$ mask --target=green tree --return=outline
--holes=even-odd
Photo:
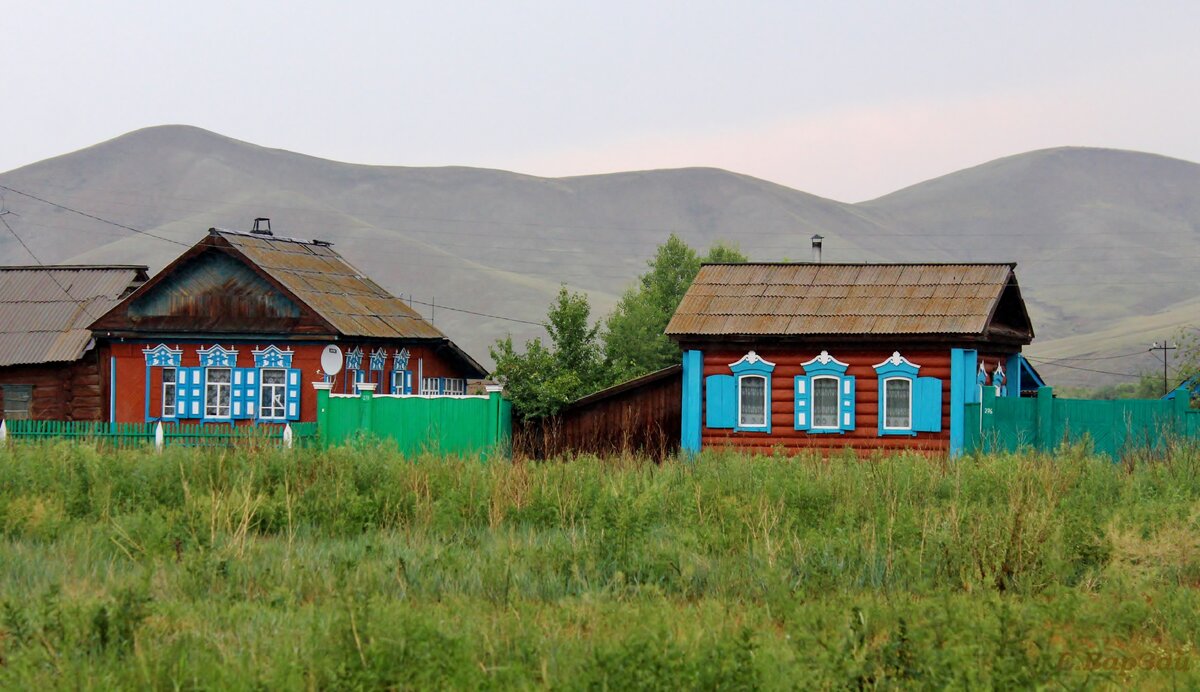
[[[551,340],[548,346],[538,338],[525,342],[524,352],[517,352],[510,336],[499,340],[488,350],[496,365],[492,376],[505,385],[506,395],[520,414],[527,418],[537,418],[554,414],[566,404],[603,386],[606,382],[597,335],[600,324],[589,326],[590,308],[586,294],[569,292],[564,284],[548,311],[546,328]]]
[[[672,233],[666,242],[658,248],[654,258],[648,262],[649,271],[642,275],[636,284],[625,292],[613,313],[607,318],[604,339],[604,354],[612,381],[622,381],[680,362],[680,350],[664,333],[667,324],[699,271],[702,262],[744,262],[748,259],[736,247],[722,243],[715,244],[703,258],[698,257],[695,251]]]

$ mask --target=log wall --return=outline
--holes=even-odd
[[[919,367],[919,376],[942,379],[942,431],[937,433],[919,433],[915,436],[878,435],[878,380],[873,366],[889,358],[896,349],[870,348],[855,350],[829,348],[829,353],[838,360],[849,364],[846,375],[856,377],[855,429],[841,434],[811,433],[794,429],[794,377],[804,374],[801,364],[810,361],[820,353],[820,349],[774,346],[709,349],[704,351],[703,376],[731,374],[729,365],[739,360],[751,349],[764,359],[776,364],[771,381],[771,433],[741,432],[703,427],[704,411],[701,417],[703,448],[735,447],[754,452],[769,453],[777,447],[789,452],[816,451],[823,454],[834,453],[848,448],[863,456],[875,451],[910,449],[943,454],[949,450],[950,406],[950,349],[946,347],[925,347],[900,349],[900,354]]]
[[[32,420],[98,421],[103,419],[104,409],[97,356],[93,350],[76,362],[10,366],[0,369],[0,384],[33,385],[29,416]],[[0,411],[3,410],[3,392],[0,390]]]

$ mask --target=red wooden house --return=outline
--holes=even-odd
[[[682,447],[686,452],[729,445],[754,451],[852,448],[857,451],[908,448],[956,453],[963,446],[964,404],[979,400],[981,386],[996,386],[1002,395],[1020,396],[1022,372],[1028,370],[1019,353],[1035,336],[1011,264],[862,264],[752,263],[704,265],[667,327],[667,333],[683,348]]]
[[[373,385],[379,393],[422,395],[465,394],[467,379],[484,377],[485,370],[435,327],[340,257],[327,242],[277,237],[268,231],[240,232],[213,228],[203,239],[92,324],[98,343],[106,398],[105,417],[115,422],[162,421],[245,423],[316,420],[316,395],[309,383],[329,379],[335,392],[354,392],[359,383]],[[335,344],[344,356],[344,368],[333,378],[321,371],[321,352]]]

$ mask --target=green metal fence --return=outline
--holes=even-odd
[[[317,438],[317,427],[315,423],[295,423],[288,426],[269,424],[249,426],[234,426],[227,424],[187,424],[163,423],[162,428],[163,446],[213,447],[286,445],[285,430],[291,429],[291,446],[305,447],[314,444]],[[79,421],[15,420],[3,422],[7,440],[30,442],[60,440],[86,441],[112,447],[132,447],[155,444],[158,423],[118,423]]]
[[[510,454],[511,434],[511,403],[503,399],[498,391],[485,396],[443,397],[374,395],[367,391],[355,396],[332,395],[326,390],[318,390],[318,426],[322,445],[334,445],[365,438],[392,440],[403,453],[410,456],[422,453],[479,456],[483,458],[506,457]]]
[[[1134,450],[1158,449],[1169,440],[1184,438],[1200,439],[1200,410],[1188,409],[1189,399],[1186,394],[1171,400],[1079,400],[1054,398],[1051,387],[1040,388],[1036,398],[997,397],[993,389],[984,387],[981,403],[966,405],[964,447],[966,451],[1014,451],[1025,449],[1051,451],[1062,444],[1089,440],[1095,452],[1117,459]]]

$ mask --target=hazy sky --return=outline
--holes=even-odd
[[[100,3],[3,0],[0,18],[1,172],[149,125],[186,123],[255,143],[344,161],[402,165],[471,165],[551,176],[697,165],[723,167],[843,201],[861,201],[928,178],[1005,155],[1065,144],[1137,149],[1200,161],[1200,3],[1196,2],[923,2],[575,2]]]

